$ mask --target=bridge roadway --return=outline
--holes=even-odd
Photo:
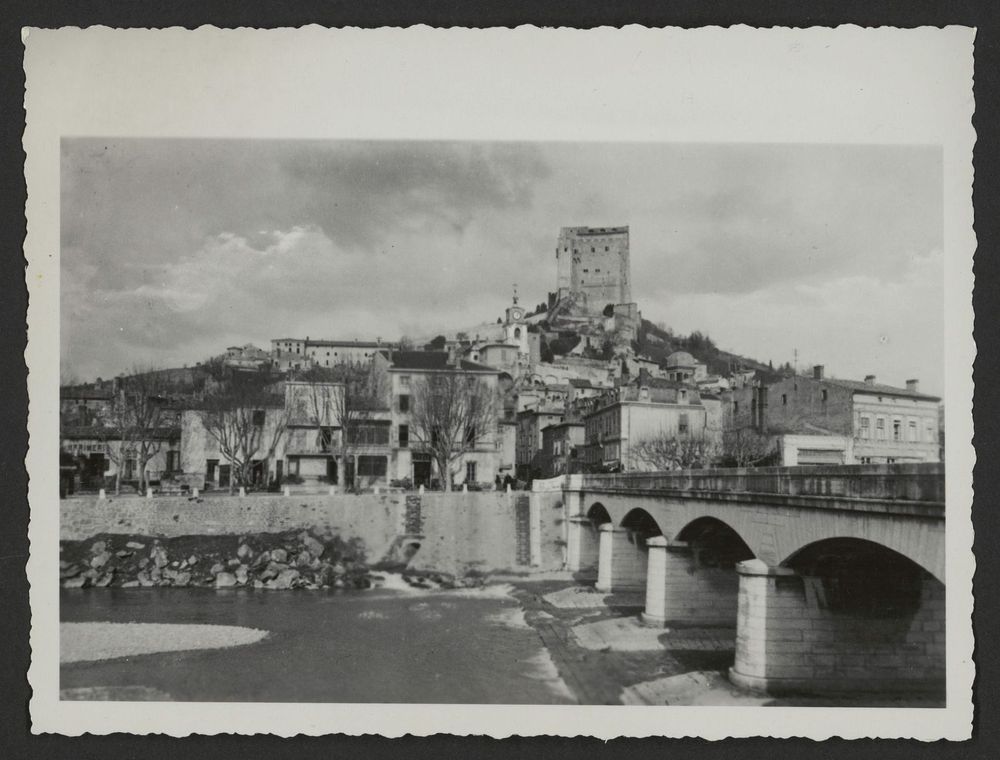
[[[568,476],[564,483],[564,503],[568,517],[567,560],[571,571],[595,576],[599,590],[643,592],[645,599],[643,618],[649,625],[735,627],[735,660],[729,676],[738,684],[769,693],[922,692],[945,695],[945,484],[943,463],[736,469]]]

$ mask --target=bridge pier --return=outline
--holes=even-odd
[[[578,514],[568,518],[567,523],[568,528],[567,543],[567,568],[570,572],[577,573],[597,570],[599,555],[599,535],[596,527],[591,519],[583,515]]]
[[[642,539],[631,531],[606,522],[600,526],[597,590],[607,592],[616,591],[639,591],[645,589],[647,572],[647,552]]]
[[[893,693],[926,693],[945,696],[944,586],[926,572],[915,577],[911,607],[900,597],[876,608],[837,601],[836,585],[825,586],[821,577],[803,575],[788,567],[771,567],[756,559],[738,563],[739,593],[735,662],[730,671],[730,680],[742,687],[769,694],[794,693],[828,694],[870,692]],[[904,579],[890,578],[886,582],[904,584]],[[867,579],[878,586],[877,578]]]
[[[669,621],[690,625],[733,626],[737,617],[739,577],[732,568],[704,566],[700,560],[700,553],[697,548],[685,541],[669,541],[661,535],[647,539],[648,553],[645,608],[641,618],[647,625],[664,626]]]

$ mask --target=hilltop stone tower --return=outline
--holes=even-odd
[[[556,250],[557,264],[557,299],[561,302],[571,302],[575,313],[597,316],[609,305],[632,303],[630,281],[629,226],[618,227],[565,227],[561,229]]]

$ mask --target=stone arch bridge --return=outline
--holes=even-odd
[[[735,627],[735,660],[729,676],[739,684],[766,692],[927,692],[943,696],[945,675],[945,520],[943,463],[922,464],[762,468],[568,476],[563,489],[568,523],[567,561],[570,569],[584,576],[595,574],[598,590],[640,592],[645,602],[643,618],[649,625]]]

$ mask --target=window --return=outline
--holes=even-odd
[[[916,420],[909,420],[908,427],[908,440],[915,442],[919,440],[919,437]]]
[[[520,339],[521,337],[521,330],[518,326],[514,331],[514,335],[515,339]]]
[[[781,398],[783,406],[787,406],[787,394],[782,394]]]
[[[680,413],[679,418],[678,431],[680,435],[687,435],[689,432],[689,420],[688,413]]]
[[[210,459],[206,461],[206,480],[211,481],[216,481],[216,471],[219,464],[219,459]]]
[[[733,403],[733,410],[734,414],[739,412],[739,404],[736,400]]]
[[[399,411],[405,413],[410,411],[410,397],[407,393],[398,397],[398,405]]]
[[[332,450],[333,432],[332,428],[326,427],[322,427],[320,431],[319,439],[320,447],[321,452],[328,452]]]
[[[869,439],[871,436],[871,425],[870,427],[871,419],[867,416],[862,416],[860,419],[860,437],[863,439]]]
[[[385,477],[387,470],[387,458],[376,456],[359,456],[357,459],[357,475],[364,477]]]
[[[410,388],[410,379],[411,379],[409,375],[401,375],[400,378],[400,386],[404,388]]]
[[[298,476],[300,473],[300,459],[297,457],[289,457],[288,462],[288,474],[291,476]]]
[[[934,424],[928,421],[926,428],[926,439],[928,442],[932,442],[936,440],[936,433]]]
[[[408,425],[402,424],[398,426],[398,430],[399,448],[407,448],[409,444],[409,434]]]
[[[592,253],[596,252],[595,246],[594,248],[592,245],[591,250]]]
[[[474,461],[466,462],[466,472],[465,483],[475,483],[477,480],[477,463]]]
[[[349,428],[349,432],[348,439],[350,443],[366,445],[384,445],[389,443],[389,433],[390,423],[386,421],[359,421]]]
[[[860,459],[860,463],[863,464],[871,464],[871,457],[861,457]]]
[[[476,440],[476,430],[475,426],[468,426],[465,431],[465,444],[468,446],[475,446]]]
[[[885,419],[882,417],[878,417],[876,420],[876,438],[880,440],[885,440]]]
[[[900,441],[902,436],[902,427],[901,420],[897,419],[894,419],[892,424],[893,426],[893,441]]]
[[[894,457],[887,457],[886,462],[888,464],[892,464],[896,462],[896,458]]]
[[[262,427],[265,423],[265,419],[266,415],[265,410],[254,410],[252,414],[252,422],[253,426],[258,427]]]
[[[828,399],[828,393],[827,389],[822,389],[821,392],[821,399],[824,404]]]
[[[605,246],[605,252],[608,252],[609,250],[609,246]]]

